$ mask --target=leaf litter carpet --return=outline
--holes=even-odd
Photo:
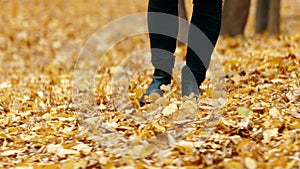
[[[207,77],[201,88],[202,94],[198,102],[180,96],[180,68],[183,64],[185,48],[181,47],[176,52],[177,59],[172,85],[162,87],[165,92],[164,98],[152,95],[148,98],[151,103],[141,109],[138,105],[138,100],[150,82],[153,69],[149,68],[149,52],[133,55],[132,51],[141,51],[148,48],[149,43],[146,35],[131,37],[120,42],[107,52],[94,73],[93,92],[84,100],[79,96],[81,104],[74,104],[74,72],[81,47],[95,31],[111,21],[122,16],[146,11],[146,3],[133,1],[101,0],[39,1],[1,1],[0,64],[0,168],[154,168],[291,168],[300,168],[300,104],[300,53],[299,49],[300,35],[297,31],[272,37],[264,35],[231,38],[220,37]],[[87,70],[92,65],[86,63]]]

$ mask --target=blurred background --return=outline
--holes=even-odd
[[[83,46],[85,42],[94,32],[115,19],[131,14],[143,12],[147,12],[147,1],[139,1],[129,0],[125,1],[117,0],[70,0],[66,1],[60,0],[47,0],[43,1],[37,0],[1,0],[0,3],[0,64],[0,77],[7,78],[9,72],[13,73],[17,71],[22,72],[69,72],[72,70],[81,47]],[[294,0],[228,0],[224,2],[224,9],[222,29],[222,34],[226,36],[244,36],[249,37],[257,35],[267,36],[280,34],[289,35],[298,33],[300,29],[300,0]],[[180,0],[179,7],[181,17],[190,18],[192,6],[192,0]],[[147,48],[148,44],[147,36],[143,36],[138,44]],[[123,52],[136,46],[137,44],[123,43],[124,48]]]
[[[299,19],[300,0],[246,0],[242,1],[236,0],[224,0],[223,17],[223,21],[221,33],[224,35],[234,36],[243,34],[247,36],[252,36],[256,34],[266,33],[266,32],[272,35],[276,34],[285,33],[289,33],[298,32],[299,28],[299,24],[300,18]],[[184,18],[190,19],[192,10],[192,0],[180,0],[180,6],[181,16]]]

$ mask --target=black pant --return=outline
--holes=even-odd
[[[199,86],[204,81],[206,73],[207,67],[203,63],[200,58],[204,57],[210,61],[211,54],[216,43],[218,38],[221,24],[222,6],[222,0],[193,0],[193,4],[194,4],[192,17],[191,24],[194,25],[203,32],[212,44],[212,49],[208,49],[199,43],[197,48],[203,50],[206,56],[199,56],[189,47],[187,51],[186,62],[187,65],[191,70]],[[174,58],[173,54],[176,48],[176,39],[166,35],[153,33],[153,32],[157,32],[157,29],[163,29],[167,30],[171,34],[178,34],[178,19],[173,20],[171,19],[167,21],[161,17],[157,17],[154,15],[148,15],[148,24],[150,41],[150,45],[152,53],[152,63],[155,68],[160,67],[163,65],[166,72],[171,73],[174,65]],[[156,12],[168,14],[178,16],[178,0],[149,0],[148,12]],[[188,39],[188,47],[193,42],[198,42],[190,28]],[[158,53],[156,49],[160,49]]]

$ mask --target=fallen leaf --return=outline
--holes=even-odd
[[[239,84],[242,79],[242,78],[239,74],[235,74],[231,79],[235,82],[233,83]]]
[[[237,135],[233,136],[230,136],[229,139],[235,144],[239,143],[242,139],[241,136]]]
[[[264,131],[263,134],[263,143],[269,143],[272,138],[273,137],[277,136],[278,132],[278,129],[276,128],[272,128],[274,129],[269,129]]]
[[[248,169],[256,169],[257,168],[257,164],[255,160],[251,158],[247,157],[245,159],[245,164]]]
[[[161,97],[158,93],[152,93],[151,95],[150,93],[149,99],[151,102],[155,102],[157,100]]]
[[[164,106],[167,105],[168,101],[168,99],[164,97],[161,97],[155,101],[156,104]]]
[[[237,151],[240,151],[246,148],[249,144],[250,140],[248,139],[244,139],[242,140],[238,143],[236,147]]]
[[[0,156],[9,156],[21,153],[23,152],[20,150],[7,150],[5,151],[0,153]]]
[[[86,167],[88,163],[88,161],[84,159],[80,159],[79,162],[78,161],[75,165],[75,168],[86,168]]]
[[[93,147],[89,147],[88,145],[81,143],[77,145],[72,147],[72,149],[76,149],[75,150],[83,152],[83,154],[87,155],[88,154],[91,152],[92,148]]]
[[[35,166],[34,164],[34,169],[60,169],[60,165],[58,164],[36,164]]]
[[[166,116],[168,116],[172,114],[178,109],[176,104],[172,103],[170,104],[166,107],[163,109],[162,114]]]
[[[68,169],[74,169],[75,167],[75,162],[72,160],[68,160],[70,161],[64,162],[61,166],[63,167],[61,168]]]
[[[80,153],[78,151],[69,149],[60,149],[57,153],[58,156],[65,155],[79,155]]]
[[[224,165],[226,169],[243,169],[243,165],[239,162],[234,160],[225,159],[224,161]]]
[[[247,108],[243,107],[240,107],[236,110],[246,118],[248,118],[252,116],[253,112]]]
[[[58,152],[62,149],[64,148],[59,144],[50,144],[46,146],[47,152],[50,153],[56,154]]]
[[[298,111],[295,107],[293,108],[289,111],[290,116],[291,115],[295,118],[296,118],[300,119],[300,111]]]
[[[279,110],[274,107],[272,108],[271,108],[269,112],[270,116],[274,118],[277,117],[278,118],[280,114]]]
[[[194,149],[194,144],[191,142],[186,141],[183,140],[179,141],[179,142],[175,144],[175,146],[179,151],[183,153],[187,153],[193,151]]]
[[[149,156],[155,153],[155,152],[159,150],[159,148],[155,145],[152,144],[148,144],[144,146],[143,147],[140,153],[141,153],[141,156],[144,157],[144,158]]]
[[[295,160],[293,160],[287,163],[289,164],[286,165],[286,169],[292,169],[295,165],[297,161]]]

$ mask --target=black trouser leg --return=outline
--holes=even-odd
[[[201,45],[201,42],[199,42],[199,39],[194,39],[198,37],[195,36],[195,32],[190,29],[189,34],[188,46],[193,45],[190,43],[196,43],[197,48],[206,52],[200,52],[201,57],[196,54],[191,48],[188,48],[186,59],[187,66],[189,67],[194,75],[198,85],[199,86],[205,79],[207,67],[203,62],[203,60],[208,60],[209,63],[212,51],[213,53],[213,48],[217,41],[219,34],[221,25],[222,7],[222,0],[193,0],[194,7],[191,22],[192,25],[194,25],[204,33],[207,37],[211,43],[212,47],[210,48],[206,48],[207,45]],[[200,44],[197,46],[198,42]]]
[[[178,32],[178,0],[149,0],[148,12],[148,25],[150,42],[151,52],[151,60],[153,65],[155,69],[152,82],[146,92],[145,95],[149,95],[152,93],[157,93],[161,95],[164,93],[160,89],[161,84],[170,84],[172,75],[172,70],[174,65],[175,59],[173,54],[176,49],[176,39]],[[145,105],[144,94],[140,100],[140,104],[141,106]]]
[[[191,77],[190,74],[192,73],[196,80],[198,86],[204,81],[208,65],[210,61],[211,54],[218,38],[221,24],[222,0],[193,0],[194,6],[192,19],[191,23],[203,32],[209,40],[207,41],[211,43],[211,48],[207,48],[207,45],[203,45],[203,43],[199,42],[202,39],[197,39],[196,33],[190,29],[189,34],[189,40],[188,45],[193,47],[193,49],[201,50],[205,52],[195,52],[189,46],[187,53],[187,66],[183,70],[183,81],[187,82],[182,87],[187,89],[183,93],[187,95],[191,92],[198,93],[197,85],[196,87],[188,85],[193,81],[185,77]],[[175,61],[173,54],[176,48],[176,39],[169,36],[177,37],[178,31],[178,19],[166,19],[157,15],[148,14],[148,24],[152,58],[152,63],[157,71],[154,72],[154,78],[152,83],[145,94],[151,93],[150,89],[156,88],[162,84],[165,84],[171,80],[172,69]],[[163,13],[178,16],[178,0],[149,0],[148,12],[152,12]],[[202,63],[204,59],[207,63]],[[141,106],[142,104],[143,98],[141,101]],[[200,45],[197,45],[198,41]],[[191,73],[188,69],[192,71]]]
[[[175,16],[178,16],[178,0],[149,0],[148,11],[149,12],[148,17],[148,25],[150,41],[151,53],[152,57],[151,60],[154,67],[161,70],[165,71],[171,75],[174,64],[175,59],[173,54],[176,49],[176,39],[178,32],[178,18]],[[173,15],[173,17],[166,17],[168,16],[163,14]],[[173,35],[175,38],[171,37],[167,35]],[[155,12],[155,14],[152,13]]]

